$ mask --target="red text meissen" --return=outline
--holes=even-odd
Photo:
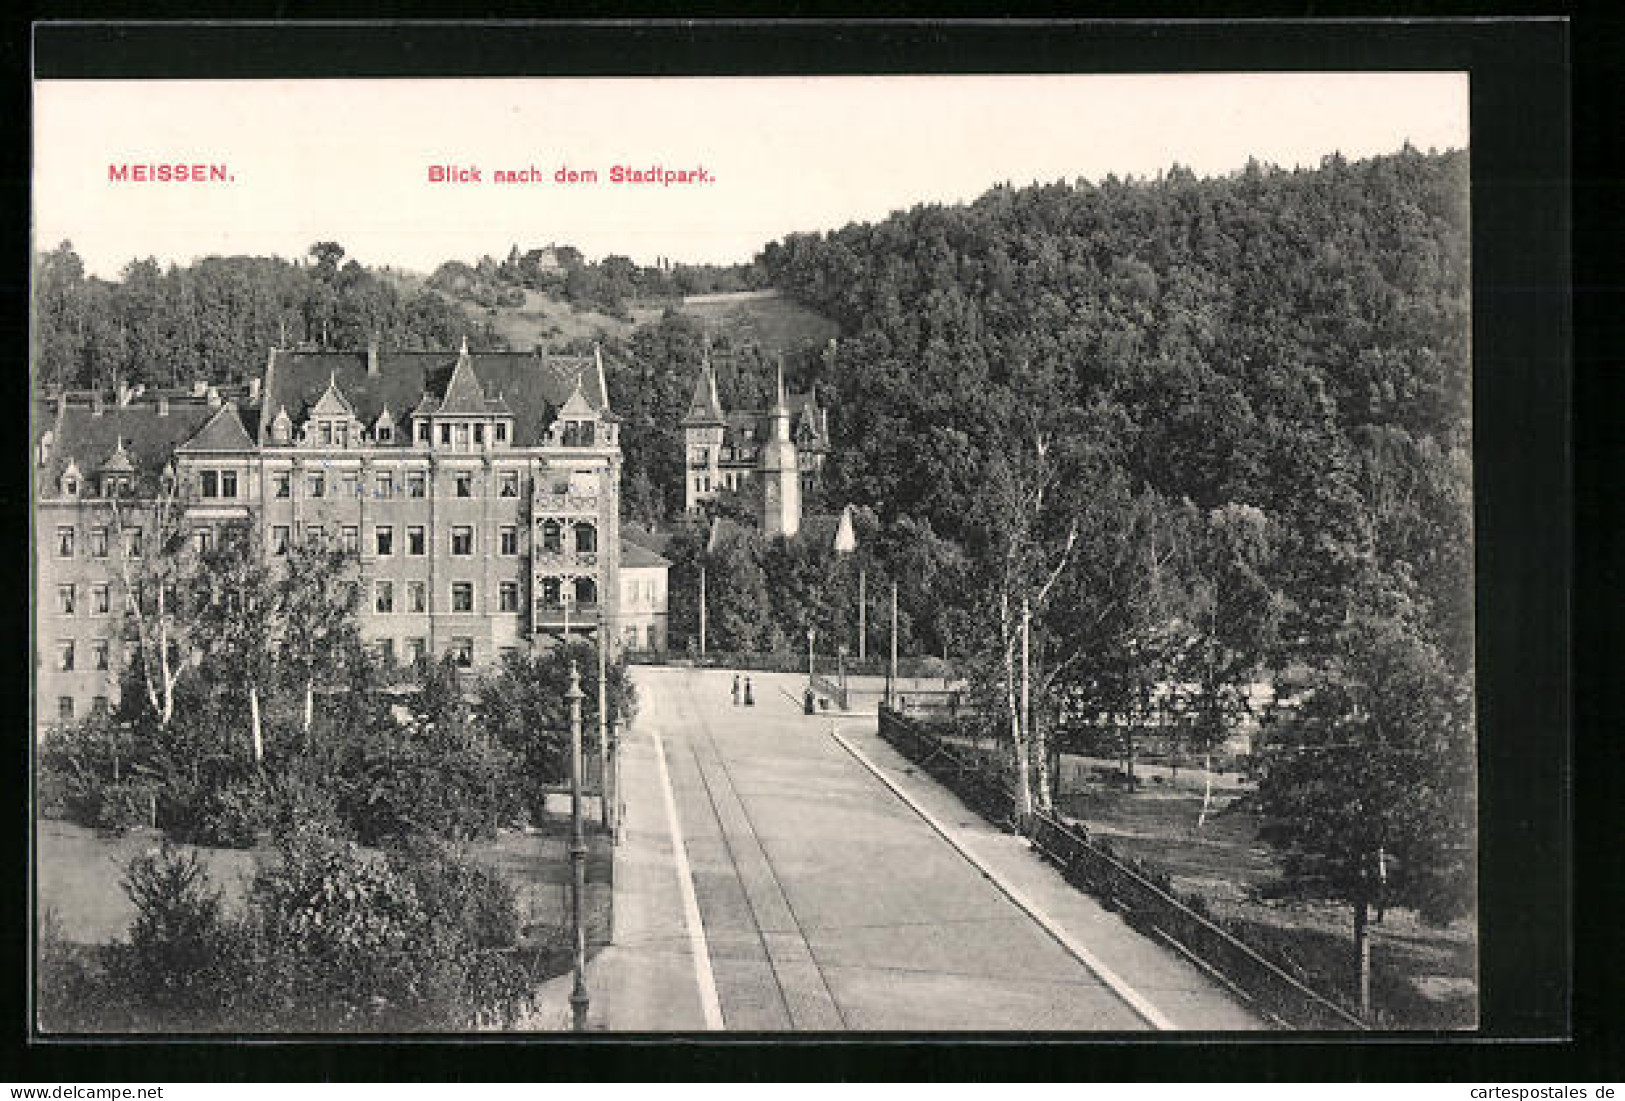
[[[214,183],[231,182],[235,179],[227,164],[188,163],[113,163],[108,165],[108,181],[113,182],[158,183]]]

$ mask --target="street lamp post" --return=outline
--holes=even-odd
[[[572,888],[571,892],[574,982],[569,1000],[572,1011],[572,1023],[574,1031],[585,1031],[589,1001],[584,975],[585,963],[585,933],[583,921],[583,898],[585,891],[585,863],[586,847],[583,834],[581,776],[582,756],[581,705],[584,694],[581,690],[576,662],[571,661],[569,687],[564,696],[568,703],[570,732],[571,830],[569,852],[572,874]]]
[[[808,649],[808,666],[809,690],[812,686],[812,679],[814,675],[814,649],[815,629],[809,627],[806,633]]]
[[[838,665],[838,680],[840,685],[841,699],[841,707],[843,711],[848,710],[848,692],[845,665],[845,660],[849,652],[848,646],[843,643],[837,649]]]
[[[606,621],[601,607],[598,628],[597,667],[598,676],[597,687],[597,720],[600,810],[600,824],[607,834],[612,831],[607,712],[607,656]]]

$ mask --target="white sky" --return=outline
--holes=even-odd
[[[1233,171],[1251,157],[1283,166],[1312,165],[1332,150],[1353,158],[1395,150],[1407,139],[1420,149],[1468,146],[1468,80],[1465,73],[1341,73],[892,77],[134,82],[56,81],[35,83],[34,240],[44,249],[70,238],[91,273],[111,278],[135,256],[185,262],[209,254],[303,255],[313,241],[333,238],[363,263],[428,271],[441,262],[557,242],[574,244],[591,258],[621,252],[638,261],[744,262],[768,241],[793,231],[830,229],[919,203],[968,201],[996,183],[1155,174],[1176,161],[1205,176]],[[645,167],[706,165],[717,182],[698,187],[561,186],[550,181],[555,168]],[[111,183],[109,163],[226,163],[235,181],[211,185]],[[545,185],[430,185],[426,167],[441,163],[497,168],[544,167]]]

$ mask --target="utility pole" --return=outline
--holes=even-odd
[[[611,824],[608,747],[607,694],[607,645],[604,614],[601,609],[598,632],[598,684],[597,688],[599,785],[600,803],[600,824],[607,834],[611,830]]]
[[[1030,606],[1028,598],[1024,596],[1022,603],[1021,636],[1021,656],[1020,711],[1021,735],[1028,749],[1029,769],[1031,766],[1031,754],[1034,747],[1032,736],[1030,698]]]
[[[589,1000],[584,976],[585,960],[585,934],[582,909],[585,886],[584,866],[586,847],[583,836],[581,775],[582,757],[581,702],[584,696],[579,683],[579,675],[576,663],[571,661],[569,686],[564,698],[568,701],[571,745],[570,771],[571,785],[571,830],[569,852],[572,874],[572,887],[571,891],[574,981],[569,1001],[571,1006],[573,1030],[585,1032]]]
[[[860,563],[858,611],[858,655],[860,666],[866,657],[866,566]]]
[[[706,652],[706,634],[707,622],[706,599],[706,568],[702,560],[700,564],[699,585],[699,651],[702,658]]]
[[[896,706],[893,697],[898,673],[898,658],[897,654],[898,636],[898,587],[894,579],[891,591],[891,617],[890,658],[887,685],[888,706]]]

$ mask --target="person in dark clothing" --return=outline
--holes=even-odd
[[[741,688],[739,675],[735,674],[733,679],[732,692],[732,699],[733,705],[738,706],[740,703]]]
[[[754,706],[754,700],[752,692],[752,688],[751,679],[747,676],[744,683],[744,704],[747,706]]]

